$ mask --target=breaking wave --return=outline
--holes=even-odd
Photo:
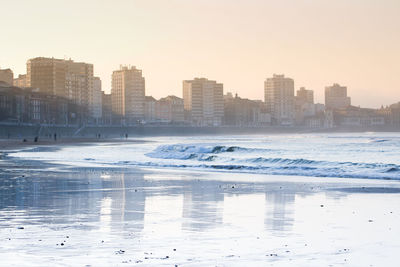
[[[160,146],[151,152],[146,154],[147,157],[155,159],[162,159],[158,161],[135,163],[141,166],[145,166],[175,168],[189,168],[214,170],[223,171],[232,171],[281,175],[315,176],[322,177],[372,178],[379,179],[391,179],[400,180],[400,165],[392,164],[355,162],[344,161],[342,162],[317,160],[304,158],[268,157],[256,155],[267,155],[271,150],[267,149],[249,148],[237,146],[210,145],[198,144],[188,145],[186,144],[177,144],[173,145],[166,145]]]
[[[145,155],[152,158],[167,159],[175,159],[186,160],[190,159],[209,160],[213,160],[208,156],[203,156],[206,154],[215,154],[235,152],[244,152],[249,153],[258,151],[259,152],[266,152],[271,150],[266,149],[248,148],[240,147],[236,146],[208,145],[186,145],[177,144],[173,145],[164,145],[160,146],[153,151]]]

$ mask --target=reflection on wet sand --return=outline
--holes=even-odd
[[[381,259],[389,259],[384,263],[393,262],[391,250],[381,250],[385,257],[376,257],[374,253],[383,242],[391,249],[399,246],[397,237],[400,233],[397,227],[398,218],[398,190],[384,190],[386,184],[390,188],[399,188],[393,183],[378,181],[360,181],[350,182],[304,178],[239,175],[220,173],[167,172],[144,170],[126,170],[116,169],[97,170],[81,168],[77,170],[64,172],[38,171],[32,172],[22,171],[3,175],[0,182],[0,254],[5,253],[17,267],[31,261],[33,255],[40,257],[39,265],[53,266],[55,258],[65,265],[116,266],[122,263],[142,263],[152,266],[170,266],[194,263],[198,266],[212,266],[216,265],[243,266],[250,262],[257,266],[263,266],[267,263],[280,266],[309,266],[310,259],[319,258],[313,266],[326,266],[330,263],[338,264],[352,257],[359,259],[358,254],[367,255],[366,263],[380,263]],[[24,257],[13,257],[16,252]],[[366,194],[363,187],[369,183]],[[372,203],[369,194],[375,194]]]
[[[200,231],[210,228],[222,223],[222,214],[220,207],[224,200],[224,195],[218,187],[211,187],[206,184],[208,183],[199,181],[196,183],[192,183],[183,189],[183,205],[182,216],[183,220],[182,227],[183,230]]]
[[[275,192],[267,192],[265,195],[266,209],[267,207],[265,218],[265,225],[267,229],[271,229],[275,232],[281,231],[290,230],[294,220],[293,209],[293,204],[295,200],[295,192],[288,192],[279,191]]]
[[[43,224],[51,226],[69,223],[84,227],[101,227],[103,231],[109,231],[115,234],[126,232],[141,232],[145,227],[145,223],[153,223],[149,220],[160,220],[159,216],[168,216],[172,214],[180,220],[181,230],[186,231],[202,231],[218,227],[225,223],[238,224],[242,218],[248,218],[247,224],[263,219],[265,229],[275,231],[289,231],[293,221],[293,214],[291,206],[295,200],[296,191],[285,191],[261,184],[243,183],[236,183],[197,179],[187,180],[155,180],[151,173],[114,171],[113,172],[87,171],[76,173],[47,173],[43,175],[37,173],[30,176],[6,177],[0,181],[0,190],[2,197],[0,201],[0,207],[2,211],[1,221],[3,226],[12,225],[14,220],[23,220],[27,224]],[[12,209],[19,210],[18,216],[7,216]],[[169,203],[164,211],[156,211],[164,203]],[[240,209],[242,203],[246,203],[244,207]],[[174,206],[174,211],[168,208]],[[302,191],[302,195],[309,194]],[[93,224],[84,224],[88,222]]]

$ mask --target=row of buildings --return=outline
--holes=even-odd
[[[59,101],[64,101],[80,107],[79,112],[75,109],[67,116],[80,119],[78,120],[65,120],[61,123],[77,122],[81,124],[113,124],[130,125],[148,123],[164,123],[204,125],[218,126],[223,124],[224,111],[223,92],[223,85],[214,81],[202,78],[183,82],[183,99],[172,95],[157,100],[145,94],[145,80],[141,70],[133,66],[122,66],[117,70],[113,71],[112,75],[111,94],[107,94],[103,91],[100,78],[94,76],[92,64],[60,59],[39,57],[27,60],[27,73],[14,79],[11,69],[0,69],[1,95],[3,102],[15,101],[13,105],[9,103],[0,108],[4,109],[3,121],[23,123],[51,123],[61,121],[55,118],[50,120],[49,116],[39,115],[46,111],[46,103],[50,96]],[[29,116],[22,116],[16,115],[27,111],[28,109],[12,111],[21,107],[16,99],[28,98],[35,95],[36,101],[39,95],[43,97],[43,109],[34,119]],[[11,105],[15,108],[10,110]]]
[[[27,60],[27,73],[14,78],[11,69],[0,69],[0,121],[8,123],[75,124],[124,125],[147,124],[182,124],[198,126],[219,126],[223,125],[256,127],[273,125],[284,126],[303,126],[313,128],[330,128],[336,126],[360,126],[393,125],[400,126],[399,103],[377,109],[368,109],[351,106],[351,99],[347,94],[347,87],[334,84],[325,88],[325,104],[314,103],[314,92],[303,87],[295,92],[294,80],[283,75],[274,75],[264,81],[264,101],[245,99],[231,93],[224,94],[223,84],[203,78],[182,81],[182,98],[171,95],[157,100],[150,96],[146,96],[145,79],[141,70],[133,66],[122,66],[112,73],[111,93],[107,94],[102,89],[102,84],[99,77],[94,76],[94,69],[92,64],[60,59],[39,57]]]

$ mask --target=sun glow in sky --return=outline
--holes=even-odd
[[[285,75],[294,79],[296,89],[302,86],[315,91],[316,102],[323,102],[323,88],[335,82],[347,86],[353,104],[368,107],[376,107],[400,101],[400,0],[394,0],[173,0],[148,0],[144,1],[126,0],[73,0],[65,1],[43,0],[1,0],[0,48],[0,68],[12,68],[15,76],[26,72],[26,60],[40,56],[71,59],[94,64],[95,74],[103,80],[103,90],[110,91],[112,71],[119,68],[119,64],[130,64],[142,69],[146,80],[146,95],[152,95],[158,98],[171,94],[182,97],[182,80],[201,76],[224,83],[224,92],[229,91],[251,99],[263,99],[263,81],[275,73]]]

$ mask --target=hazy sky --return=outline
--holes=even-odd
[[[182,96],[182,80],[201,76],[224,83],[224,91],[237,92],[240,96],[255,99],[263,99],[263,81],[275,73],[285,75],[294,79],[296,89],[302,86],[315,91],[316,101],[323,102],[323,88],[335,82],[347,86],[353,104],[371,107],[375,107],[400,101],[400,0],[197,0],[145,0],[141,1],[127,0],[71,0],[67,1],[47,0],[0,0],[1,7],[0,42],[0,67],[13,69],[15,76],[26,72],[26,59],[40,56],[72,59],[94,64],[95,74],[103,80],[103,90],[110,91],[111,73],[122,64],[130,64],[142,69],[146,80],[146,94],[157,98],[171,94]]]

